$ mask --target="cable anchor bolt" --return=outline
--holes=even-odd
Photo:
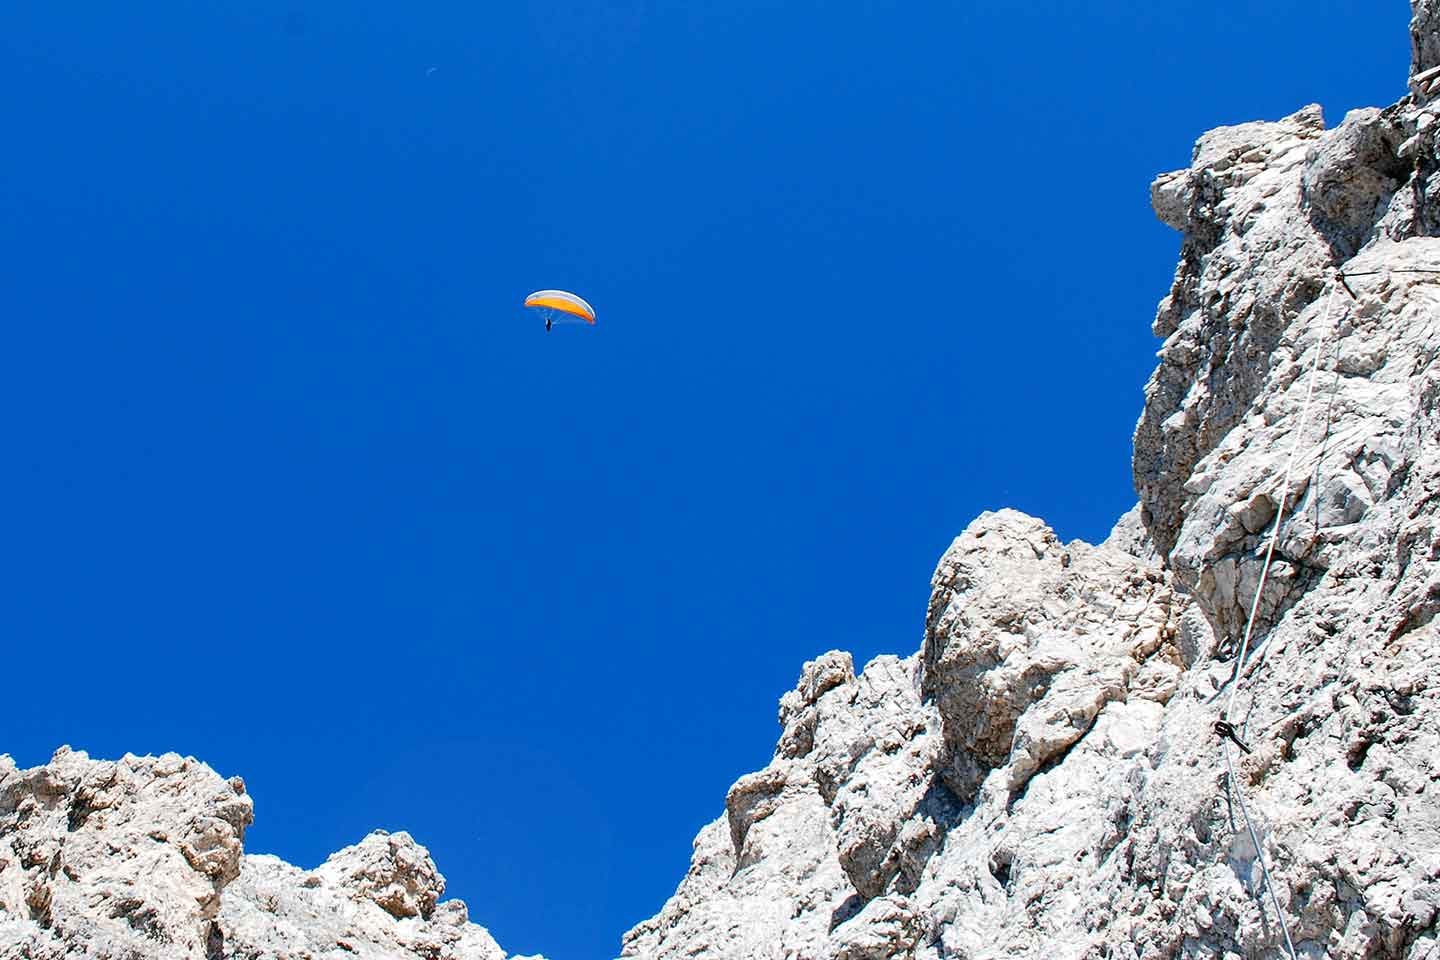
[[[1234,726],[1225,720],[1221,719],[1214,722],[1212,728],[1217,735],[1222,738],[1231,740],[1242,752],[1248,755],[1251,751],[1239,738]]]

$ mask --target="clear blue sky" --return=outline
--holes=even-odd
[[[1318,99],[1334,124],[1351,107],[1388,104],[1406,92],[1408,6],[1400,0],[1121,3],[611,2],[17,3],[0,13],[0,301],[5,448],[0,749],[29,766],[65,742],[98,756],[179,750],[249,782],[258,818],[246,846],[309,866],[376,827],[411,830],[504,948],[569,960],[615,956],[621,931],[657,910],[685,872],[694,832],[721,811],[727,785],[770,758],[777,702],[805,659],[837,646],[863,659],[918,648],[932,565],[978,511],[1010,505],[1044,517],[1066,538],[1099,539],[1132,501],[1128,446],[1157,344],[1147,328],[1172,274],[1179,238],[1152,218],[1146,187],[1155,174],[1187,164],[1193,139],[1212,125],[1281,116]],[[598,308],[599,325],[546,332],[518,304],[539,287],[574,289]]]

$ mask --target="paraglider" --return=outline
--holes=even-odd
[[[523,303],[526,308],[538,310],[544,318],[547,332],[557,323],[584,323],[592,325],[595,323],[595,311],[586,301],[574,294],[559,290],[542,290],[530,294]]]

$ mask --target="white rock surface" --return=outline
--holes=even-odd
[[[1411,76],[1417,75],[1440,65],[1440,0],[1412,0],[1412,19],[1411,28],[1412,50],[1412,63]]]
[[[222,889],[239,875],[243,834],[252,819],[252,804],[239,778],[227,781],[196,760],[169,753],[159,758],[128,755],[117,762],[92,761],[83,753],[61,748],[47,765],[20,771],[8,756],[0,755],[0,957],[204,957],[216,939]]]
[[[283,960],[330,955],[366,960],[419,957],[428,960],[505,960],[505,954],[484,929],[469,922],[467,907],[461,900],[439,901],[445,884],[427,851],[404,832],[389,834],[378,830],[356,845],[340,850],[313,871],[304,871],[268,854],[245,856],[239,879],[226,889],[219,921],[226,938],[223,956],[237,960]]]
[[[925,647],[915,659],[878,658],[855,678],[847,655],[832,652],[806,665],[796,689],[781,700],[781,740],[772,765],[737,782],[727,801],[727,817],[701,833],[690,873],[661,915],[626,934],[625,957],[757,957],[868,960],[995,949],[994,957],[1052,948],[1054,939],[1026,912],[1046,903],[1045,925],[1058,929],[1057,914],[1081,911],[1084,884],[1120,838],[1118,804],[1184,668],[1170,592],[1160,572],[1119,549],[1060,544],[1044,524],[1011,510],[981,516],[949,549],[936,574]]]
[[[1190,168],[1158,177],[1151,192],[1158,217],[1185,234],[1179,267],[1153,326],[1163,343],[1134,440],[1137,505],[1101,547],[1061,543],[1042,522],[1007,510],[977,518],[938,564],[921,652],[911,660],[878,659],[856,678],[844,653],[821,656],[781,701],[781,739],[771,766],[732,787],[725,816],[700,834],[690,872],[660,914],[625,935],[623,956],[651,960],[958,958],[1262,958],[1288,955],[1282,923],[1300,957],[1440,959],[1440,432],[1440,274],[1405,271],[1440,270],[1440,129],[1426,89],[1388,109],[1355,111],[1328,131],[1316,106],[1279,121],[1222,128],[1200,138]],[[1243,755],[1212,731],[1228,706],[1239,647],[1291,449],[1298,437],[1285,518],[1230,720],[1253,752]],[[1416,0],[1414,73],[1440,66],[1440,2]],[[1278,916],[1261,874],[1270,866]]]
[[[506,955],[483,928],[471,923],[462,900],[439,901],[446,885],[426,850],[405,833],[377,832],[333,855],[313,871],[303,871],[269,855],[242,855],[243,834],[253,819],[253,804],[238,776],[227,781],[196,759],[170,754],[103,762],[62,747],[47,765],[21,771],[8,756],[0,755],[0,959],[95,958],[99,960],[312,960],[323,956],[364,960],[505,960]]]

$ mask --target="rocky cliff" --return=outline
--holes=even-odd
[[[1412,94],[1391,108],[1355,111],[1329,130],[1316,106],[1279,121],[1218,129],[1199,139],[1189,168],[1158,177],[1151,190],[1157,216],[1184,235],[1179,267],[1153,325],[1163,344],[1135,435],[1134,474],[1139,503],[1102,546],[1060,542],[1042,521],[1009,511],[981,516],[954,542],[937,567],[921,650],[906,660],[883,656],[856,674],[848,654],[830,653],[808,664],[780,705],[781,734],[770,766],[735,783],[721,816],[697,837],[690,870],[662,911],[624,936],[624,957],[816,960],[1217,957],[1439,958],[1440,889],[1440,606],[1440,367],[1440,69],[1440,2],[1414,3]],[[1258,589],[1252,639],[1244,636]]]
[[[253,819],[253,806],[241,778],[223,779],[203,763],[173,754],[102,762],[62,747],[47,765],[19,771],[8,756],[0,755],[0,958],[127,960],[162,958],[180,960],[280,960],[346,956],[362,960],[505,960],[506,955],[484,929],[469,922],[463,901],[440,901],[445,883],[425,849],[404,833],[377,832],[335,854],[315,870],[303,871],[269,856],[243,855],[243,835]]]
[[[772,763],[732,786],[721,815],[698,835],[689,872],[662,911],[624,935],[623,957],[650,960],[824,960],[1226,957],[1440,958],[1440,507],[1440,1],[1415,0],[1411,94],[1391,108],[1355,111],[1329,130],[1315,106],[1278,121],[1218,129],[1199,139],[1189,168],[1158,177],[1151,189],[1156,214],[1184,236],[1178,270],[1153,324],[1163,343],[1135,434],[1134,475],[1139,502],[1104,544],[1062,543],[1042,521],[1009,510],[981,516],[953,542],[936,569],[921,649],[909,658],[880,657],[857,674],[849,655],[833,651],[807,664],[779,707],[780,734]],[[176,755],[102,763],[63,750],[47,765],[23,772],[0,756],[0,957],[505,957],[459,902],[440,902],[444,883],[426,852],[405,834],[374,834],[310,872],[241,851],[252,808],[243,784]]]

